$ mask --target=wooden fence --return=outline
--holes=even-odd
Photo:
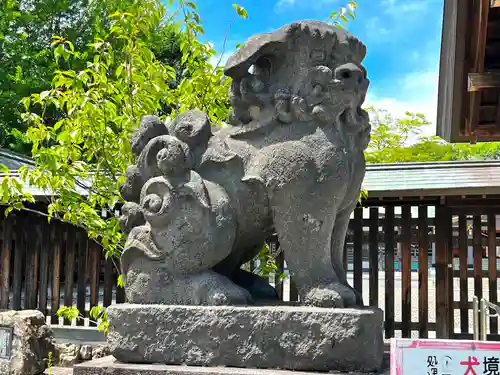
[[[112,303],[121,303],[125,301],[124,290],[117,286],[118,270],[110,259],[106,260],[101,247],[87,236],[83,230],[67,224],[55,221],[50,222],[44,217],[25,212],[10,213],[7,218],[1,213],[3,219],[1,223],[2,247],[0,269],[0,309],[10,308],[15,310],[26,309],[37,309],[50,318],[52,323],[59,323],[56,313],[60,306],[75,306],[87,316],[91,307],[97,305],[108,306]],[[76,324],[83,325],[86,321],[78,320]]]
[[[365,304],[380,307],[385,311],[385,337],[409,337],[472,338],[472,296],[485,297],[497,304],[497,281],[499,274],[497,263],[497,215],[500,219],[500,199],[484,199],[468,200],[461,197],[448,197],[444,200],[431,199],[408,201],[371,201],[356,209],[351,220],[345,248],[344,261],[351,284],[363,295]],[[25,309],[38,309],[48,316],[53,323],[60,322],[55,313],[61,305],[74,305],[87,317],[91,307],[97,305],[106,306],[124,301],[124,290],[116,286],[117,272],[112,262],[105,259],[99,246],[78,229],[65,224],[53,222],[49,224],[46,219],[29,213],[14,213],[1,221],[0,308]],[[276,282],[276,288],[284,300],[293,301],[299,298],[292,279],[288,278],[283,282]],[[500,339],[497,317],[491,317],[488,329],[490,339]],[[276,262],[286,273],[286,254],[280,253]]]

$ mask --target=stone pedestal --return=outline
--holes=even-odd
[[[107,339],[112,354],[119,362],[138,364],[159,364],[210,367],[218,366],[261,369],[278,369],[300,371],[336,371],[368,373],[379,370],[382,364],[384,346],[383,337],[383,311],[374,308],[354,309],[333,309],[297,306],[277,306],[255,307],[143,305],[120,304],[108,308],[109,329]]]
[[[204,367],[173,365],[149,364],[127,364],[118,362],[114,357],[110,356],[77,365],[73,369],[72,375],[325,375],[325,372],[308,372],[284,370],[258,369],[219,367]],[[381,371],[376,373],[350,373],[349,375],[389,375],[389,359],[387,355],[384,358],[384,365]],[[343,373],[334,371],[327,374],[329,375],[348,375]]]

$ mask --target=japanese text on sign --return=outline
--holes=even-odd
[[[500,342],[492,342],[445,340],[423,340],[401,339],[393,339],[391,346],[391,375],[421,375],[422,373],[430,375],[500,375]],[[423,367],[425,367],[425,372],[421,372]]]
[[[0,325],[0,359],[10,359],[11,352],[12,338],[12,333],[13,331],[11,327],[1,327]]]

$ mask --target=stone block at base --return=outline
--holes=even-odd
[[[256,369],[221,367],[203,367],[172,365],[146,364],[127,364],[118,362],[114,357],[110,356],[77,365],[73,369],[73,375],[321,375],[325,375],[325,373],[303,372],[284,370]],[[388,366],[383,368],[381,372],[368,374],[362,373],[350,373],[349,375],[389,375],[389,370]],[[328,375],[348,375],[346,373],[333,372],[329,372]],[[388,357],[384,363],[388,364]]]
[[[279,369],[302,371],[320,371],[373,372],[380,369],[384,352],[383,331],[383,311],[375,308],[353,309],[333,309],[297,306],[240,307],[228,306],[184,306],[120,304],[108,307],[109,328],[107,339],[112,354],[118,361],[126,363],[148,363],[197,366],[221,366],[242,368]]]
[[[52,331],[46,323],[44,315],[40,311],[34,310],[15,311],[13,310],[2,310],[0,313],[0,329],[10,331],[9,337],[3,332],[0,338],[0,375],[37,375],[43,373],[50,352],[54,352],[54,341],[52,335]]]

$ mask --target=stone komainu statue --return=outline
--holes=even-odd
[[[121,261],[128,301],[132,303],[187,304],[250,304],[255,301],[277,299],[276,292],[265,279],[241,269],[241,265],[255,257],[267,237],[277,234],[303,303],[323,307],[347,307],[362,304],[361,298],[347,283],[342,261],[345,236],[350,216],[355,206],[365,172],[364,152],[370,139],[370,127],[367,113],[361,109],[369,83],[362,62],[367,49],[360,41],[345,31],[321,22],[309,21],[292,23],[272,32],[251,37],[227,62],[225,74],[233,79],[230,94],[233,108],[228,125],[214,132],[206,115],[199,111],[187,111],[165,125],[155,116],[145,116],[131,142],[138,161],[127,169],[127,179],[120,189],[126,201],[120,222],[128,237]]]

